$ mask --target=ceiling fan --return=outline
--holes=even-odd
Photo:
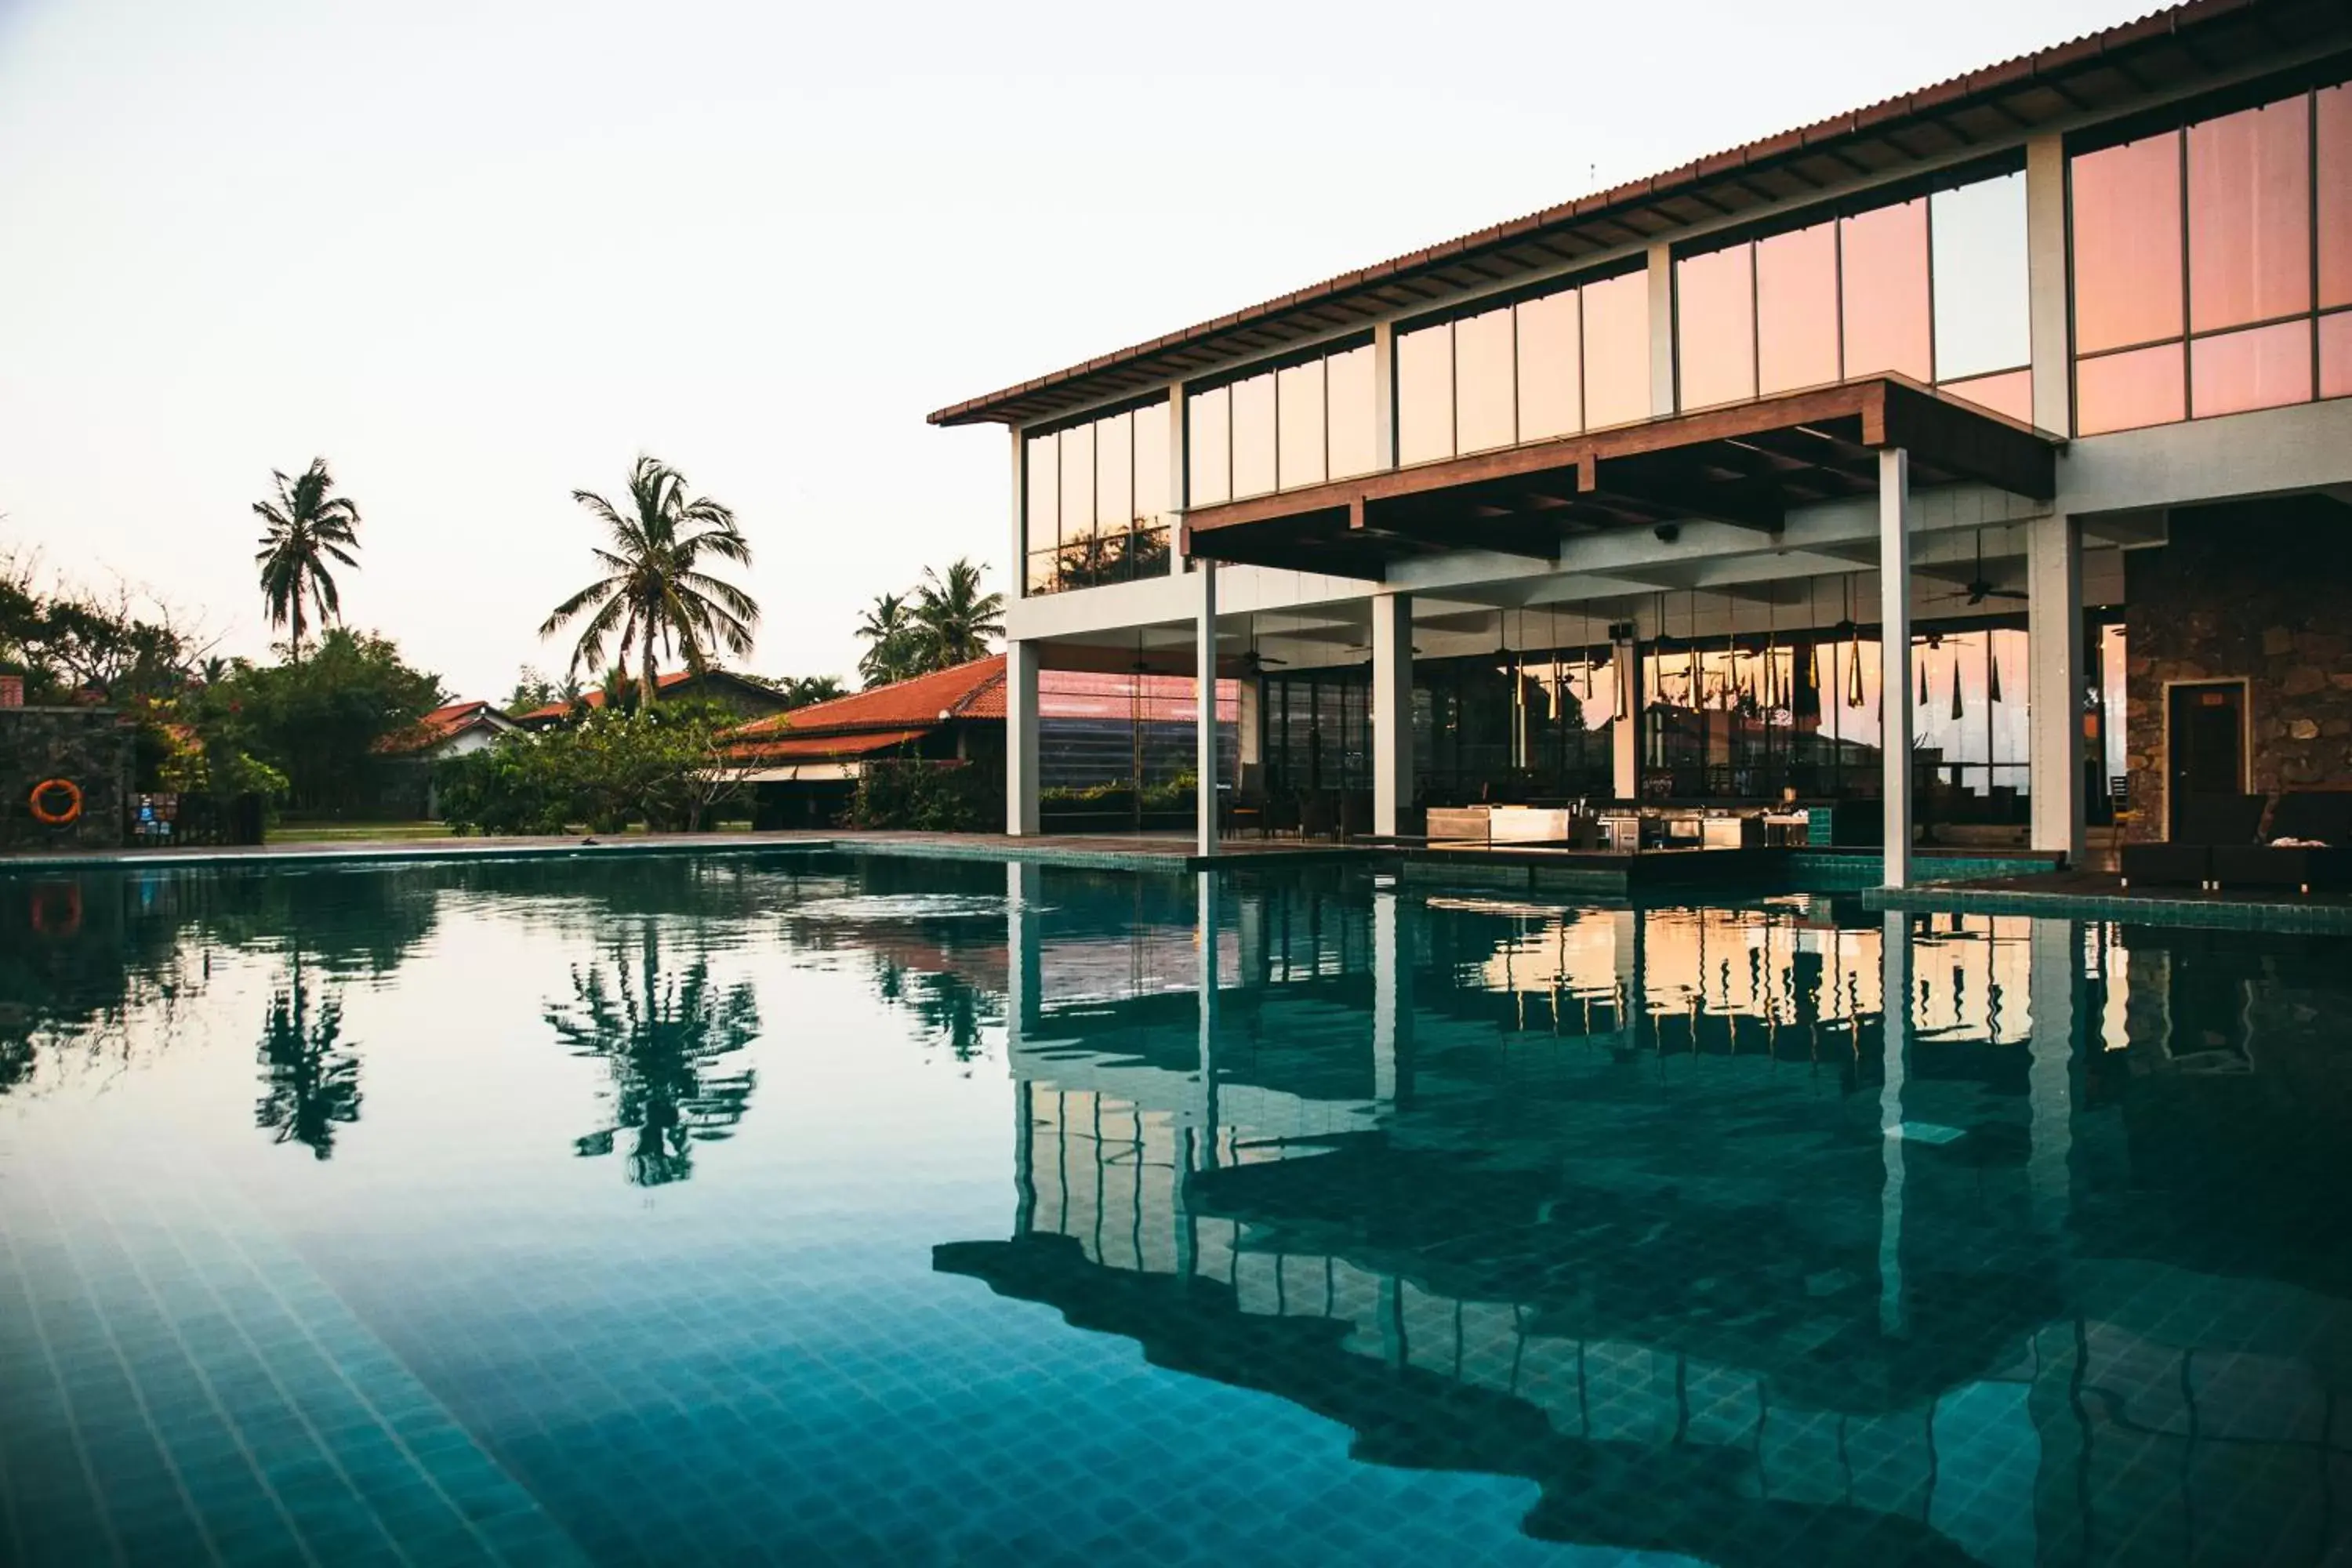
[[[2029,600],[2030,595],[2025,592],[1997,587],[1986,576],[1983,570],[1982,534],[1980,529],[1976,534],[1976,570],[1971,579],[1955,593],[1939,596],[1935,603],[1948,603],[1955,599],[1962,599],[1967,606],[1980,605],[1990,597],[2022,601]]]
[[[1241,667],[1252,677],[1262,675],[1267,668],[1286,666],[1288,661],[1262,655],[1257,646],[1257,631],[1255,615],[1252,614],[1249,620],[1249,646],[1241,658]]]

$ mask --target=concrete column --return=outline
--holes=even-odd
[[[2029,1069],[2030,1136],[2027,1166],[2029,1199],[2036,1230],[2047,1236],[2063,1230],[2071,1214],[2071,1120],[2074,1099],[2074,1076],[2077,1054],[2078,978],[2082,968],[2083,927],[2076,922],[2037,919],[2031,922],[2029,962],[2029,1012],[2032,1024],[2032,1058]]]
[[[1912,809],[1911,722],[1912,698],[1910,543],[1911,509],[1907,450],[1891,447],[1879,452],[1882,742],[1884,772],[1884,885],[1894,889],[1907,886],[1910,879]]]
[[[1389,837],[1399,832],[1400,815],[1412,796],[1414,765],[1412,713],[1412,600],[1409,595],[1383,593],[1371,599],[1371,685],[1370,693],[1373,791],[1373,832]]]
[[[1662,242],[1648,247],[1647,271],[1651,380],[1651,408],[1654,416],[1669,416],[1676,411],[1673,261],[1670,245]]]
[[[1884,1074],[1881,1097],[1883,1175],[1879,1256],[1881,1331],[1890,1336],[1903,1335],[1908,1323],[1904,1300],[1901,1250],[1906,1182],[1903,1102],[1911,1022],[1908,915],[1891,909],[1884,913],[1882,931],[1882,997]]]
[[[1237,767],[1235,782],[1236,793],[1255,793],[1263,784],[1263,725],[1265,681],[1261,674],[1245,673],[1237,679]]]
[[[1642,682],[1638,639],[1627,639],[1612,643],[1612,666],[1617,691],[1617,720],[1612,732],[1614,795],[1621,801],[1636,801],[1640,796]]]
[[[1039,654],[1037,643],[1009,639],[1006,645],[1006,721],[1005,743],[1007,834],[1019,837],[1039,834]]]
[[[2034,425],[2060,435],[2072,435],[2066,200],[2066,163],[2063,139],[2057,132],[2032,137],[2027,143],[2026,185],[2030,329]]]
[[[1169,521],[1169,570],[1171,575],[1181,575],[1185,570],[1185,552],[1181,545],[1182,520],[1187,504],[1185,396],[1183,384],[1180,382],[1171,384],[1167,411],[1169,426],[1166,515]]]
[[[2032,847],[2063,853],[2072,864],[2081,864],[2086,851],[2083,715],[2086,672],[2082,609],[2082,550],[2079,528],[2073,518],[2054,513],[2029,523],[2028,632],[2028,702]]]
[[[1202,857],[1216,854],[1218,847],[1217,743],[1216,683],[1217,672],[1217,567],[1215,562],[1202,560],[1193,574],[1200,584],[1196,617],[1196,849]]]
[[[1396,406],[1393,351],[1393,326],[1387,321],[1375,324],[1372,336],[1373,376],[1375,389],[1374,430],[1374,459],[1377,468],[1386,469],[1396,467]]]

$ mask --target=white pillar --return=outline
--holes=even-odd
[[[1039,815],[1039,659],[1036,643],[1010,639],[1006,646],[1006,719],[1005,745],[1007,834],[1017,837],[1035,836],[1041,831]]]
[[[1894,889],[1907,886],[1910,879],[1912,806],[1911,709],[1912,700],[1910,543],[1911,509],[1907,450],[1891,447],[1879,452],[1881,620],[1881,719],[1884,774],[1884,885]]]
[[[2082,608],[2082,560],[2080,529],[2072,518],[2054,513],[2029,524],[2028,620],[2028,708],[2032,847],[2063,853],[2071,864],[2080,865],[2086,852],[2082,717],[2085,671]]]
[[[1400,815],[1412,797],[1414,768],[1412,713],[1412,602],[1409,595],[1382,593],[1371,599],[1371,688],[1370,692],[1373,792],[1373,830],[1376,835],[1393,836],[1399,832]]]
[[[1890,1336],[1901,1336],[1906,1329],[1901,1253],[1906,1172],[1903,1130],[1903,1103],[1910,1029],[1910,958],[1907,914],[1891,909],[1884,912],[1882,931],[1883,1079],[1881,1100],[1883,1175],[1879,1249],[1881,1331]]]
[[[1196,849],[1201,856],[1213,856],[1218,849],[1217,742],[1216,682],[1217,675],[1217,568],[1214,561],[1202,560],[1193,574],[1200,584],[1196,622]]]
[[[1671,416],[1676,408],[1673,263],[1672,247],[1662,241],[1648,247],[1646,280],[1650,354],[1650,404],[1653,416]]]
[[[1640,796],[1642,678],[1638,637],[1613,643],[1612,664],[1617,691],[1616,718],[1612,733],[1614,795],[1619,801],[1637,801]]]
[[[2072,434],[2069,316],[2066,163],[2063,136],[2054,132],[2032,137],[2027,143],[2026,187],[2030,335],[2033,423],[2039,427],[2063,436]]]

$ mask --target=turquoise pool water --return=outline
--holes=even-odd
[[[1642,910],[1405,886],[1339,867],[1205,879],[776,854],[0,878],[0,1560],[19,1563],[2326,1563],[2352,1554],[2352,977],[2343,943],[2000,918],[1882,918],[1832,895]]]

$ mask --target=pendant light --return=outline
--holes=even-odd
[[[1857,627],[1852,635],[1849,647],[1849,677],[1847,704],[1851,708],[1861,708],[1864,701]]]
[[[2000,704],[2003,700],[1997,646],[1993,641],[1992,634],[1988,633],[1989,700],[1991,704]]]
[[[1924,710],[1931,701],[1931,696],[1927,662],[1922,658],[1919,666],[1917,702]]]
[[[1959,665],[1957,649],[1952,662],[1950,719],[1956,722],[1964,719]]]

